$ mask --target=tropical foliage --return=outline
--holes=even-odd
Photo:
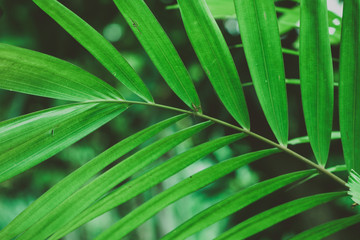
[[[165,82],[180,101],[176,106],[158,103],[156,93],[149,90],[148,86],[120,52],[97,31],[72,11],[56,0],[32,0],[36,4],[78,42],[126,88],[126,94],[120,93],[117,87],[66,61],[35,51],[0,43],[0,89],[67,101],[66,104],[9,119],[0,123],[0,183],[5,184],[21,174],[55,155],[115,118],[126,118],[129,111],[138,106],[167,111],[170,115],[123,139],[69,174],[39,197],[0,231],[0,239],[60,239],[83,225],[123,204],[136,200],[138,196],[162,184],[199,160],[226,147],[235,148],[254,140],[266,147],[250,151],[246,151],[219,161],[184,178],[154,194],[141,204],[123,213],[122,218],[97,235],[96,239],[123,239],[151,218],[175,202],[258,160],[266,158],[274,169],[285,169],[282,173],[227,195],[186,219],[165,234],[161,239],[186,239],[258,201],[267,201],[269,195],[284,187],[296,188],[321,177],[330,183],[330,188],[277,204],[235,224],[230,224],[211,237],[217,239],[243,239],[251,237],[285,220],[320,205],[339,199],[352,198],[354,205],[360,204],[360,88],[360,0],[348,0],[344,2],[343,19],[327,10],[327,0],[310,0],[292,1],[291,8],[282,6],[272,0],[179,0],[165,12],[179,11],[188,38],[206,76],[223,108],[220,117],[209,116],[209,101],[201,98],[201,89],[193,80],[171,40],[144,0],[114,0],[114,3]],[[291,239],[322,239],[360,222],[360,214],[349,215],[331,220],[293,234]],[[301,100],[307,136],[298,136],[289,140],[289,133],[292,137],[290,107],[286,85],[294,85],[301,90]],[[242,44],[229,47],[216,20],[237,18]],[[272,135],[253,131],[257,122],[251,118],[254,104],[245,93],[252,85]],[[188,144],[183,151],[169,154],[166,161],[157,160],[189,139],[212,132],[214,127],[221,127],[227,131],[199,144]],[[242,47],[252,81],[246,83],[240,80],[239,69],[229,49]],[[300,79],[287,79],[283,54],[299,55],[299,67]],[[281,37],[293,29],[299,31],[299,50],[282,47]],[[342,163],[332,162],[331,140],[341,139],[343,151]],[[294,171],[276,163],[275,158],[285,158],[290,166],[296,159],[308,166]],[[304,155],[292,150],[298,145],[310,143],[313,154]],[[330,44],[340,44],[340,59],[333,58]],[[334,81],[334,65],[339,62],[339,83]],[[340,131],[334,131],[333,117],[339,119]],[[329,35],[330,27],[336,30]],[[345,178],[349,175],[349,183]]]

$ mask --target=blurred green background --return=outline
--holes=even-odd
[[[172,112],[141,106],[134,106],[106,125],[47,161],[12,179],[0,184],[0,229],[10,222],[16,215],[48,189],[68,174],[95,156],[122,139],[150,125],[174,115]],[[70,62],[83,68],[114,86],[128,99],[138,100],[136,96],[130,93],[109,73],[79,44],[30,0],[0,0],[0,42],[18,46],[42,52]],[[144,224],[130,235],[128,239],[158,239],[186,219],[229,195],[255,183],[281,174],[307,168],[304,164],[283,154],[279,154],[273,157],[260,160],[235,172],[211,185],[175,203]],[[157,103],[186,108],[167,86],[111,0],[96,0],[92,1],[78,0],[63,0],[62,3],[76,13],[114,44],[142,78],[152,93]],[[194,81],[202,102],[203,110],[207,114],[235,124],[219,102],[204,73],[186,36],[178,10],[166,10],[166,7],[177,2],[172,0],[145,0],[173,42],[190,73]],[[132,209],[157,193],[200,170],[231,157],[251,151],[267,148],[264,144],[256,140],[248,138],[237,143],[222,149],[194,164],[170,179],[123,205],[92,221],[69,235],[64,239],[92,239],[100,232],[105,229]],[[319,177],[302,185],[278,191],[245,209],[195,235],[192,239],[210,239],[239,222],[264,210],[299,197],[329,191],[342,190],[324,177]],[[352,201],[348,198],[318,207],[275,226],[250,239],[288,239],[295,234],[313,226],[338,218],[348,216],[360,210],[351,208]],[[0,91],[0,121],[68,102],[44,98],[6,91]],[[299,86],[288,85],[290,128],[290,138],[306,135],[300,100]],[[252,130],[269,138],[274,139],[260,107],[252,86],[244,88],[252,122]],[[233,132],[218,126],[214,126],[194,138],[185,142],[157,161],[155,165],[195,145]],[[229,18],[217,21],[230,47],[241,42],[236,21]],[[242,48],[230,48],[243,83],[251,80]],[[284,55],[286,78],[298,78],[298,56]],[[283,47],[297,50],[298,28],[292,28],[281,36]],[[340,141],[334,141],[331,146],[329,166],[343,164]],[[153,141],[201,120],[189,117],[175,126],[164,131]],[[329,239],[357,239],[354,234],[359,233],[359,226],[355,226],[330,237]],[[313,159],[309,143],[293,147],[299,153]],[[338,42],[334,41],[332,48],[334,57],[338,57],[339,49]],[[334,130],[339,130],[337,113],[335,109],[334,122]],[[335,11],[339,10],[338,0],[328,5]],[[285,2],[278,3],[283,7],[295,7],[294,3]],[[335,63],[335,74],[337,82],[337,63]]]

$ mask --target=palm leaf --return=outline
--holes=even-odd
[[[53,235],[52,235],[50,239],[57,239],[64,236],[78,227],[87,222],[136,196],[159,183],[183,169],[199,159],[213,152],[218,149],[227,145],[244,137],[244,134],[236,134],[227,136],[202,144],[176,156],[150,171],[120,187],[85,210],[80,214],[69,222],[62,228]]]
[[[352,197],[352,199],[355,203],[359,205],[360,203],[360,176],[356,171],[352,170],[351,171],[349,177],[349,179],[347,185],[349,188],[348,194]]]
[[[301,233],[290,239],[293,240],[321,240],[330,235],[360,222],[360,214],[357,214],[357,215],[349,217],[338,219],[315,227]]]
[[[116,5],[133,31],[158,70],[172,90],[178,95],[180,99],[192,109],[199,112],[201,110],[200,101],[192,81],[184,65],[170,40],[152,13],[143,0],[134,0],[130,1],[126,0],[114,0]]]
[[[2,230],[0,232],[0,239],[11,239],[16,237],[51,211],[93,177],[107,166],[121,157],[165,128],[173,124],[184,117],[186,115],[180,115],[160,122],[126,138],[93,159],[69,175],[60,182],[54,186],[33,203]]]
[[[287,100],[284,67],[280,39],[275,8],[273,0],[257,0],[253,1],[241,0],[234,0],[237,16],[239,23],[240,31],[249,68],[257,95],[268,122],[280,144],[286,146],[288,139],[288,119]]]
[[[204,0],[179,0],[178,2],[186,31],[203,68],[205,71],[214,88],[224,105],[230,113],[241,126],[247,129],[250,129],[249,115],[248,113],[244,95],[238,74],[230,52],[222,35],[220,30],[210,12]]]
[[[246,220],[217,237],[216,240],[233,238],[231,239],[244,239],[251,236],[284,220],[307,210],[319,205],[323,204],[340,197],[345,196],[345,192],[336,192],[332,193],[319,194],[312,196],[294,200],[290,202],[283,204],[261,213],[247,220]]]
[[[210,122],[204,122],[166,137],[137,152],[121,162],[72,195],[64,201],[52,211],[24,232],[18,239],[31,239],[36,238],[40,239],[48,237],[61,227],[68,221],[72,219],[76,215],[89,206],[95,201],[114,187],[135,173],[151,163],[168,151],[188,138],[204,129],[210,125]]]
[[[333,88],[333,72],[329,39],[327,13],[327,7],[326,0],[301,0],[301,7],[300,44],[300,69],[301,93],[306,127],[314,154],[319,164],[325,167],[327,160],[329,151],[332,126],[334,97]]]
[[[150,218],[158,212],[167,206],[179,199],[209,184],[231,172],[238,168],[258,159],[262,158],[278,151],[270,148],[269,150],[265,150],[242,155],[228,160],[206,169],[184,180],[154,197],[139,207],[134,210],[101,234],[96,240],[105,239],[120,239]]]
[[[162,240],[167,240],[184,239],[224,218],[245,207],[267,195],[289,184],[310,175],[315,171],[307,170],[308,171],[297,172],[283,175],[260,183],[254,185],[241,191],[210,207],[196,215],[184,223],[162,238]]]
[[[140,97],[149,102],[153,102],[153,99],[148,89],[133,69],[121,55],[104,37],[79,17],[56,0],[32,0],[36,4],[61,26],[85,48],[113,75],[123,84]]]
[[[120,100],[122,97],[119,92],[101,80],[78,67],[69,63],[53,57],[33,51],[28,50],[4,44],[0,44],[0,88],[39,96],[74,101],[80,101],[106,99]]]
[[[70,145],[92,132],[118,115],[126,109],[128,105],[115,103],[87,103],[83,104],[73,104],[49,109],[5,121],[0,123],[0,141],[1,145],[0,154],[0,183],[38,164],[59,152]]]
[[[360,173],[360,112],[359,108],[360,98],[360,56],[359,58],[360,50],[360,20],[359,16],[360,12],[360,0],[353,0],[344,2],[344,12],[341,47],[340,64],[339,109],[340,130],[342,135],[342,142],[344,153],[344,158],[349,171],[352,169]]]

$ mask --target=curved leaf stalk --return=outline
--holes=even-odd
[[[250,136],[270,145],[277,148],[286,153],[303,162],[319,171],[321,173],[329,177],[343,186],[347,188],[346,182],[334,174],[330,172],[322,166],[315,163],[309,159],[297,153],[290,149],[275,142],[256,133],[251,131],[231,124],[204,114],[197,112],[190,111],[178,108],[160,104],[134,101],[129,101],[105,100],[100,102],[112,102],[125,103],[129,104],[150,106],[165,109],[182,113],[184,113],[205,119],[209,120],[213,122],[233,129],[237,131],[242,132]],[[92,102],[98,102],[100,101],[89,101]]]

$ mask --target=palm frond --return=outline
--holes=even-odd
[[[178,2],[185,29],[202,66],[211,83],[223,104],[229,112],[242,127],[249,129],[250,127],[250,121],[244,94],[236,68],[230,52],[219,28],[211,14],[206,4],[205,0],[179,0]]]
[[[108,71],[133,92],[148,102],[153,102],[153,99],[149,91],[143,82],[126,60],[121,55],[105,38],[83,20],[56,0],[32,0],[36,4],[53,19],[60,25],[74,38],[96,58]]]

